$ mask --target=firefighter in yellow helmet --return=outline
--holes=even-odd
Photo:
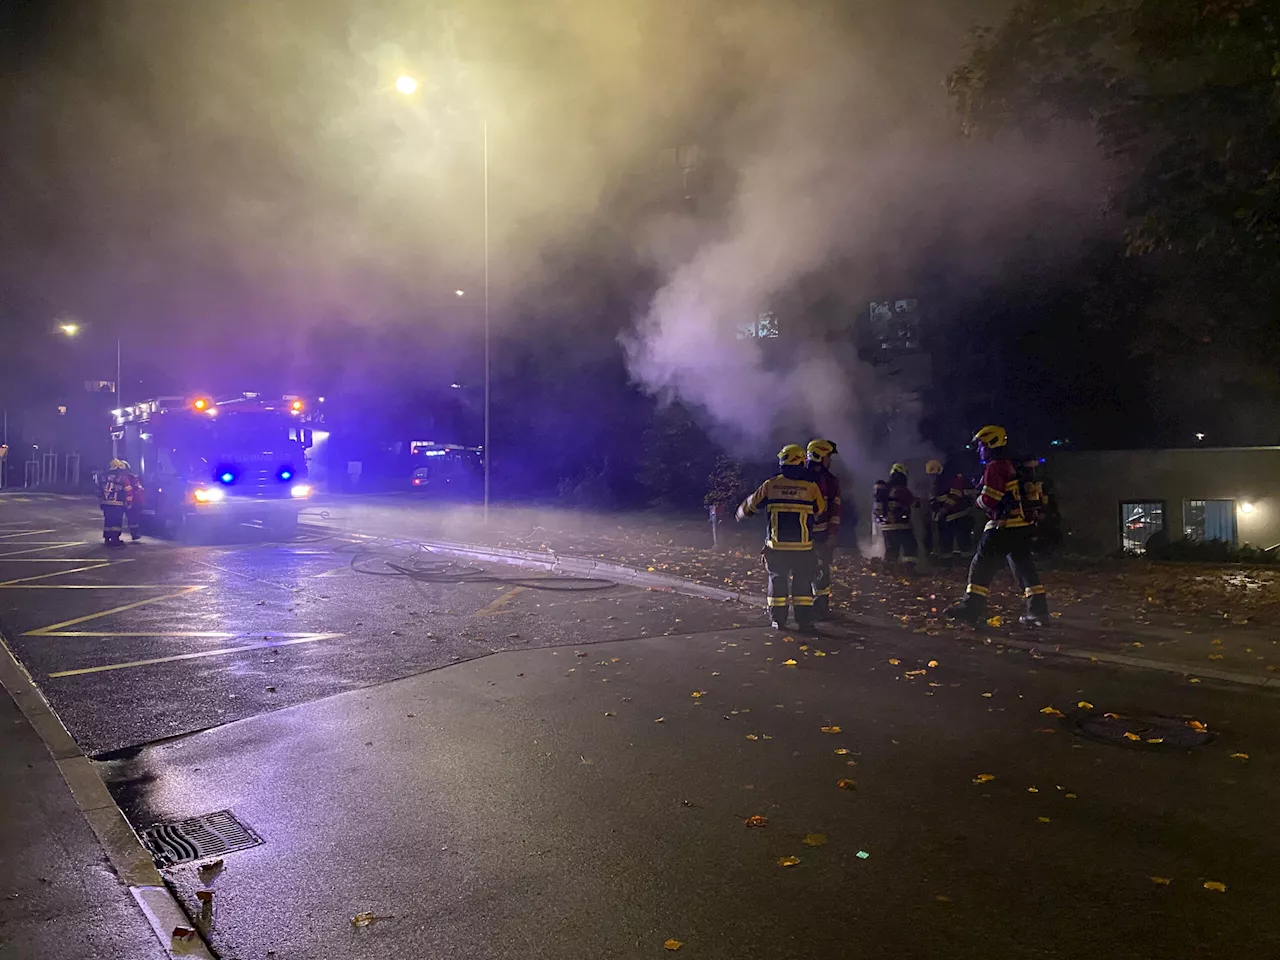
[[[1007,563],[1025,598],[1026,611],[1019,619],[1024,625],[1043,626],[1050,620],[1046,593],[1032,559],[1032,536],[1041,503],[1039,486],[1026,478],[1008,451],[1008,434],[1002,426],[988,425],[978,431],[973,439],[984,467],[982,487],[976,503],[989,517],[971,562],[965,598],[945,611],[949,618],[979,623],[985,620],[990,583],[1003,561]]]
[[[823,439],[813,439],[806,448],[807,464],[827,503],[826,514],[818,518],[814,530],[817,570],[813,585],[815,599],[814,608],[815,619],[825,619],[829,616],[832,591],[831,585],[835,549],[838,544],[841,520],[841,491],[839,478],[831,469],[831,457],[838,453],[836,443]]]
[[[789,606],[794,604],[797,624],[802,632],[813,630],[814,612],[813,582],[816,572],[816,556],[814,548],[814,527],[827,510],[826,499],[807,467],[805,447],[789,443],[778,452],[779,473],[763,483],[738,506],[736,517],[739,523],[763,509],[768,519],[763,557],[768,576],[768,605],[773,628],[780,630],[786,627]]]
[[[912,508],[918,504],[916,498],[908,487],[907,468],[904,463],[893,463],[888,482],[877,481],[873,493],[874,497],[873,520],[884,536],[886,564],[896,565],[900,558],[909,567],[913,567],[917,560],[918,546],[912,523]]]
[[[970,500],[966,492],[967,482],[960,472],[945,473],[942,461],[933,459],[926,466],[926,470],[933,478],[933,488],[930,503],[932,524],[936,524],[937,561],[945,564],[954,557],[970,555],[973,548],[973,523]],[[933,540],[930,536],[927,548],[932,552]],[[926,530],[933,534],[932,525]]]
[[[133,505],[133,490],[129,477],[129,465],[120,459],[113,459],[109,465],[108,472],[100,487],[100,504],[103,515],[103,534],[105,545],[112,549],[123,547],[122,536],[126,511]]]

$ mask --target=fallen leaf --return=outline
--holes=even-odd
[[[827,838],[825,834],[817,833],[812,833],[805,836],[802,841],[806,845],[813,847],[821,846],[827,842]]]
[[[655,723],[662,723],[665,721],[665,717],[659,717],[654,720]]]
[[[694,691],[690,694],[692,698],[700,698],[706,694],[706,691],[700,690],[698,691]]]
[[[377,919],[376,915],[371,912],[361,912],[352,917],[350,922],[355,927],[359,928],[366,927]]]
[[[793,637],[788,636],[783,638],[783,642],[793,643],[795,642]]]
[[[1213,660],[1220,660],[1225,657],[1221,654],[1216,653],[1208,655],[1208,659]]]
[[[997,628],[1003,626],[1003,618],[998,615],[990,617],[986,620],[986,624],[991,627]]]
[[[838,734],[842,732],[842,728],[836,724],[831,726],[825,726],[821,727],[821,732],[829,734]]]
[[[864,850],[859,850],[855,855],[860,859],[864,860],[870,858],[870,853]]]
[[[836,748],[834,752],[837,755],[847,755],[850,751],[846,748],[840,747],[842,748]]]
[[[991,692],[986,692],[982,693],[982,698],[991,698],[993,697],[993,693]]]
[[[842,789],[849,790],[855,790],[857,785],[856,782],[850,779],[841,779],[837,781],[837,786]]]
[[[935,668],[939,666],[939,662],[936,660],[931,660],[927,662],[927,666],[931,668]]]
[[[980,773],[973,779],[972,783],[982,783],[991,781],[996,779],[995,775],[987,773]]]
[[[196,932],[194,929],[183,926],[176,926],[173,930],[171,935],[172,939],[182,941],[189,941],[194,940]]]
[[[800,864],[800,858],[793,856],[788,856],[780,858],[776,862],[779,867],[789,867]]]
[[[198,873],[200,878],[203,883],[208,884],[209,880],[216,876],[224,870],[225,864],[223,859],[219,859],[214,861],[202,864],[198,868]]]
[[[808,651],[810,647],[806,644],[801,644],[798,649],[802,651]]]
[[[887,662],[891,665],[899,665],[901,661],[897,658],[890,658]]]
[[[820,650],[813,651],[815,657],[823,657],[827,656],[827,652]]]
[[[1195,719],[1186,721],[1187,726],[1198,732],[1207,732],[1207,725]]]
[[[1147,738],[1144,742],[1151,744],[1159,744],[1164,742],[1164,737],[1159,737],[1157,738]]]
[[[603,716],[610,717],[616,716],[616,712],[610,712],[606,711]]]
[[[1206,889],[1221,892],[1226,892],[1227,888],[1224,883],[1216,881],[1207,881],[1202,885]]]
[[[755,741],[759,740],[759,736],[753,733],[745,735],[745,738],[751,741]]]
[[[1218,638],[1213,638],[1210,642],[1214,645],[1219,646],[1223,645],[1223,641]]]
[[[1069,792],[1064,795],[1066,799],[1077,799],[1077,794]]]
[[[794,659],[789,659],[784,661],[782,665],[791,666],[796,666],[798,662]]]
[[[1246,760],[1249,759],[1249,755],[1247,753],[1238,752],[1230,754],[1230,757],[1234,759],[1242,759]]]
[[[1047,823],[1051,822],[1051,818],[1042,816],[1037,818],[1038,822]]]
[[[908,677],[912,677],[919,676],[927,674],[927,670],[923,669],[918,669],[905,672],[904,676]]]
[[[1141,648],[1145,645],[1143,643],[1136,641],[1130,645],[1136,648]]]
[[[1163,877],[1151,876],[1148,878],[1153,882],[1159,885],[1167,886],[1172,883],[1172,879]]]
[[[1123,736],[1126,739],[1133,741],[1138,741],[1142,739],[1140,736],[1131,732],[1125,732]]]
[[[744,821],[744,825],[749,828],[756,828],[768,826],[768,819],[761,815],[754,815],[749,817]]]
[[[939,902],[946,903],[952,902],[950,897],[945,895],[935,895],[935,900]]]
[[[1038,711],[1041,713],[1047,715],[1058,717],[1064,717],[1063,713],[1052,706],[1047,706]]]
[[[1039,792],[1037,787],[1032,786],[1027,788],[1027,792],[1035,794]]]
[[[1084,710],[1090,710],[1094,709],[1094,705],[1087,701],[1082,700],[1077,703],[1077,708]]]
[[[673,938],[670,938],[664,942],[664,948],[669,951],[674,951],[678,950],[683,946],[682,942]]]

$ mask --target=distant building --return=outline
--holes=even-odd
[[[1201,448],[1127,451],[1062,451],[1051,454],[1049,473],[1065,531],[1064,549],[1075,553],[1101,555],[1121,549],[1142,553],[1153,536],[1172,541],[1183,538],[1202,541],[1219,540],[1236,547],[1246,545],[1264,549],[1280,544],[1280,447]]]

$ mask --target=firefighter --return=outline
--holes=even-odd
[[[965,598],[945,611],[949,618],[979,623],[985,620],[990,584],[1002,561],[1006,562],[1025,599],[1026,611],[1019,619],[1026,626],[1044,626],[1049,620],[1047,597],[1031,557],[1033,528],[1040,506],[1039,485],[1025,482],[1015,462],[1008,454],[1008,432],[1001,426],[987,425],[973,436],[984,470],[977,504],[989,518],[971,561]]]
[[[923,528],[923,548],[926,555],[933,556],[938,545],[938,536],[940,524],[940,505],[938,501],[939,486],[943,469],[942,461],[934,459],[927,462],[925,466],[926,475],[930,478],[929,483],[932,489],[932,494],[928,502],[929,510],[927,518]]]
[[[841,519],[840,479],[831,471],[831,457],[838,453],[836,443],[823,439],[813,439],[807,446],[807,464],[827,503],[826,514],[818,518],[814,528],[815,553],[817,572],[813,583],[815,619],[827,619],[830,613],[831,585],[835,550],[838,544]]]
[[[131,538],[135,543],[142,538],[141,527],[142,512],[144,503],[145,491],[137,475],[133,474],[130,465],[127,461],[122,461],[132,492],[131,502],[126,512],[125,519]]]
[[[778,454],[780,472],[759,486],[737,509],[736,519],[740,522],[763,508],[768,516],[765,545],[762,553],[768,576],[768,605],[773,628],[780,630],[786,627],[789,606],[794,603],[797,625],[802,632],[812,632],[814,620],[813,584],[816,571],[813,535],[815,525],[828,509],[825,497],[805,464],[806,450],[796,444],[788,444]]]
[[[952,475],[945,475],[942,462],[935,460],[930,462],[926,469],[935,476],[933,497],[930,502],[938,531],[938,557],[944,561],[954,557],[968,555],[973,549],[973,521],[971,513],[971,503],[965,491],[967,483],[963,475],[958,472]]]
[[[125,514],[132,504],[132,486],[129,480],[128,467],[124,461],[114,458],[110,463],[108,472],[100,487],[100,503],[103,516],[103,535],[106,546],[113,549],[123,547],[122,536]]]
[[[918,545],[912,524],[912,509],[918,503],[908,486],[907,467],[901,463],[893,463],[888,482],[877,481],[874,492],[874,520],[884,536],[886,564],[895,565],[900,558],[909,567],[913,567],[917,559]]]

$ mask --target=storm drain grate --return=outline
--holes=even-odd
[[[1071,724],[1077,734],[1097,741],[1135,747],[1187,748],[1205,746],[1213,741],[1215,735],[1195,721],[1181,718],[1157,716],[1127,716],[1110,713],[1082,713],[1070,717]]]
[[[217,812],[172,823],[154,825],[141,831],[141,837],[159,868],[242,850],[261,844],[263,840],[243,824],[228,809]]]

